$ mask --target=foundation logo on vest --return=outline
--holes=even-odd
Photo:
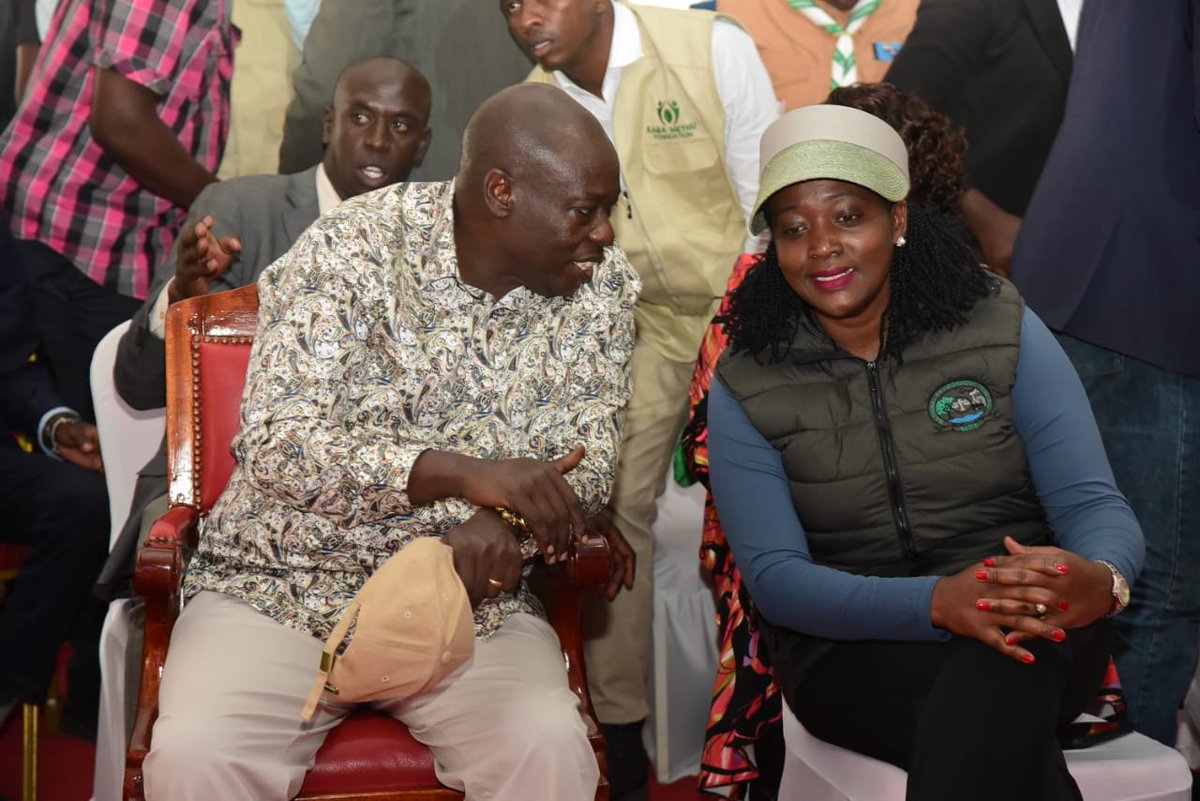
[[[665,126],[671,126],[679,121],[680,111],[678,103],[673,100],[668,101],[659,101],[657,107],[657,115],[660,122]]]
[[[991,393],[985,386],[974,380],[963,379],[946,383],[937,389],[930,398],[928,405],[928,411],[939,432],[951,431],[962,432],[970,432],[980,428],[993,413],[994,405]]]
[[[659,125],[647,125],[646,132],[656,140],[670,140],[689,139],[695,137],[698,126],[696,122],[686,123],[680,123],[682,114],[679,104],[676,100],[661,100],[657,102],[656,113]]]

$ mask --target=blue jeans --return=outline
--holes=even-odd
[[[1129,717],[1138,731],[1173,746],[1177,728],[1177,712],[1186,694],[1196,665],[1200,625],[1200,384],[1200,380],[1172,373],[1130,357],[1062,335],[1058,339],[1079,373],[1090,400],[1118,488],[1125,494],[1143,529],[1146,541],[1146,566],[1135,583],[1130,607],[1114,619],[1114,656],[1127,701]]]

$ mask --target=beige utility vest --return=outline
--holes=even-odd
[[[713,13],[628,5],[638,19],[644,56],[623,70],[615,101],[614,136],[627,195],[612,211],[616,239],[642,278],[643,289],[635,311],[639,340],[647,342],[667,358],[688,363],[695,360],[704,331],[722,295],[745,238],[745,217],[725,162],[725,112],[717,90],[712,60],[712,25],[718,17],[738,25],[732,18]],[[553,75],[536,66],[528,80],[556,84]]]

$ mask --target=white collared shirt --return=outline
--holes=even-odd
[[[758,190],[759,170],[759,146],[762,133],[780,114],[781,107],[753,40],[744,30],[719,18],[714,24],[712,40],[713,68],[717,90],[725,111],[725,160],[747,222]],[[614,113],[617,91],[624,69],[644,56],[637,20],[633,12],[621,3],[613,3],[614,23],[608,63],[599,97],[578,86],[560,70],[553,73],[558,84],[598,120],[614,145]],[[748,251],[756,240],[747,239]]]
[[[1084,0],[1056,0],[1063,21],[1072,51],[1075,52],[1080,15]]]
[[[341,203],[344,199],[335,188],[329,178],[322,161],[316,169],[316,185],[319,216],[323,215]]]
[[[322,162],[315,171],[315,178],[319,215],[323,215],[341,203],[343,199],[332,184]],[[155,304],[149,316],[149,331],[160,339],[165,338],[165,318],[169,305],[168,292],[174,279],[172,277],[163,287],[156,299]],[[194,221],[189,219],[189,224],[194,225]]]

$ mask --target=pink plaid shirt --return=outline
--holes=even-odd
[[[160,95],[159,116],[200,164],[215,173],[228,129],[228,102],[236,32],[230,19],[230,0],[62,0],[40,52],[28,94],[17,115],[0,138],[0,200],[10,214],[12,230],[17,238],[41,241],[70,260],[94,281],[127,296],[145,298],[153,272],[171,248],[187,211],[143,188],[108,156],[92,138],[88,124],[93,91],[93,67],[108,68]]]

